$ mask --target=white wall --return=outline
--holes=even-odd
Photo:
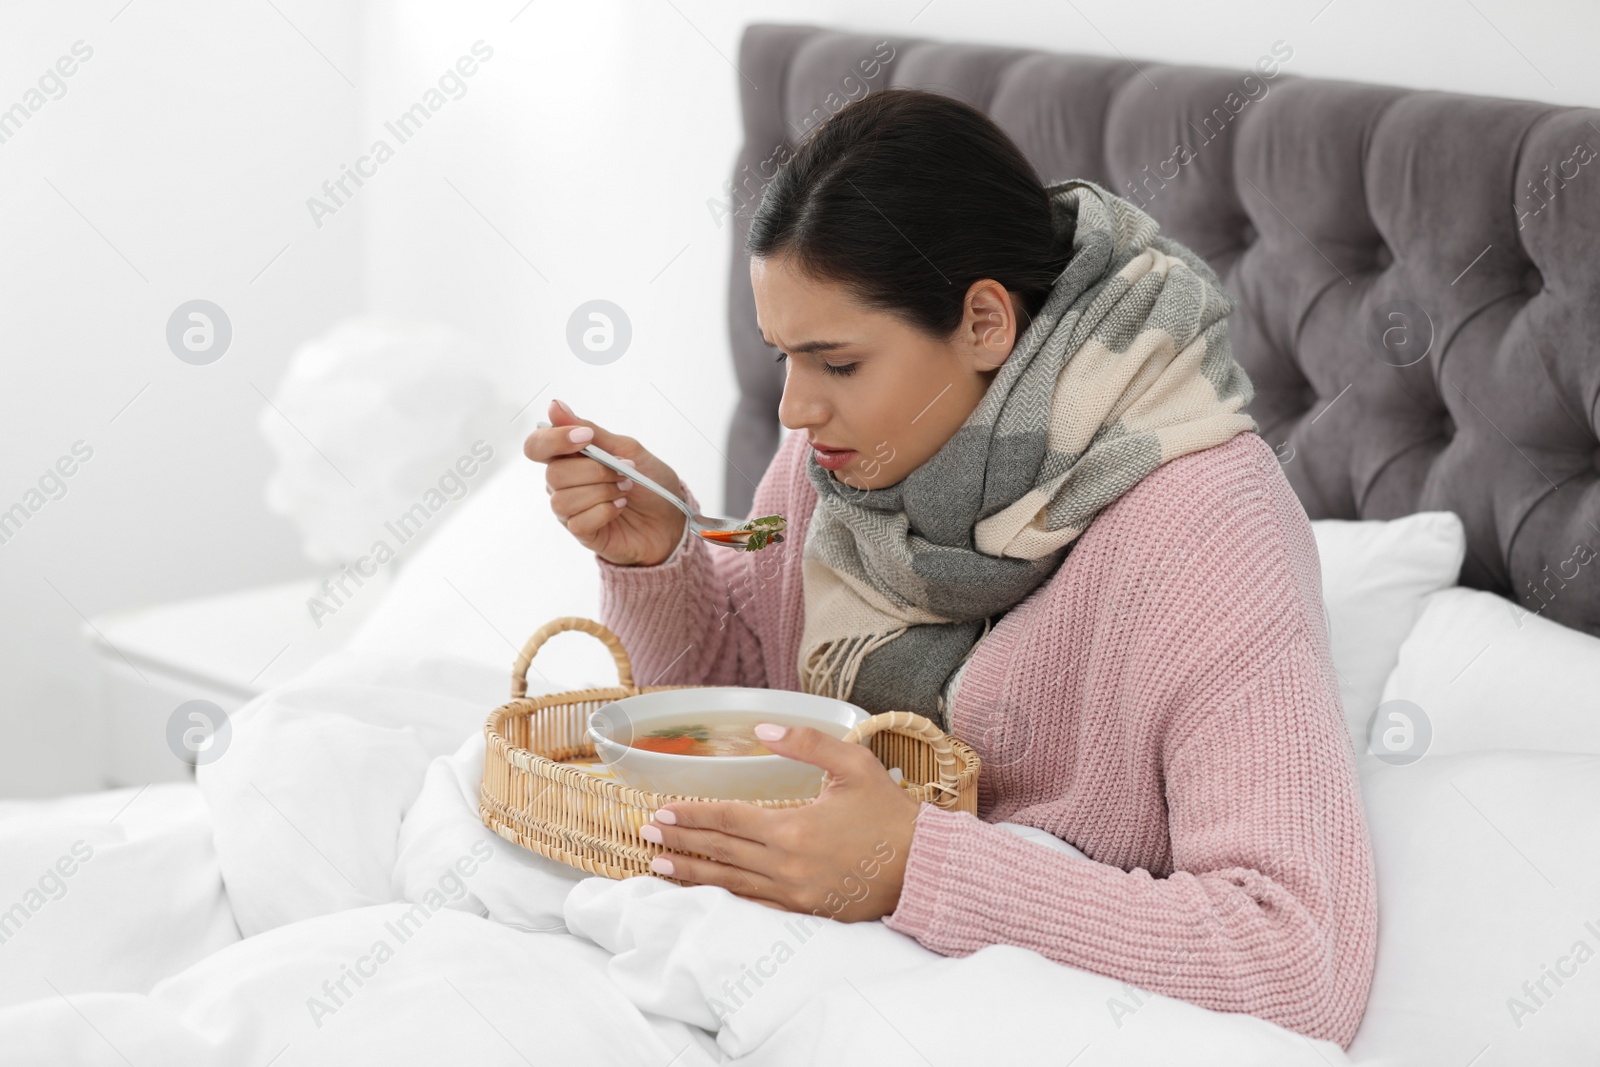
[[[514,429],[530,430],[553,394],[603,424],[639,437],[674,464],[708,507],[721,507],[722,443],[733,394],[724,330],[729,235],[708,209],[730,170],[739,139],[736,60],[740,30],[750,21],[779,21],[1243,68],[1281,37],[1295,46],[1292,73],[1599,105],[1600,6],[1579,2],[1300,0],[1290,4],[1007,0],[788,0],[372,2],[141,0],[62,5],[38,2],[0,6],[0,107],[10,106],[77,39],[95,48],[94,58],[0,150],[0,283],[0,509],[11,504],[79,438],[95,456],[0,554],[0,796],[91,787],[70,759],[90,695],[78,615],[311,574],[291,529],[260,503],[269,460],[253,421],[293,345],[360,309],[446,321],[470,333],[522,401],[542,392]],[[304,202],[481,39],[495,53],[336,215],[314,226]],[[172,307],[198,295],[225,306],[237,329],[232,352],[210,368],[182,365],[165,348],[162,329]],[[607,367],[584,364],[566,348],[565,322],[577,304],[600,297],[622,306],[634,324],[631,350]]]
[[[294,531],[261,503],[270,458],[254,422],[263,402],[253,386],[270,393],[293,346],[360,303],[360,234],[356,228],[312,230],[303,201],[350,138],[361,98],[270,5],[164,0],[105,0],[91,4],[11,3],[0,6],[0,108],[9,108],[80,39],[94,53],[0,150],[0,510],[16,503],[80,439],[94,455],[66,481],[66,496],[42,506],[0,552],[0,795],[44,794],[96,787],[96,769],[73,754],[76,743],[95,734],[93,665],[79,632],[83,617],[122,607],[236,588],[308,573]],[[166,320],[178,303],[209,298],[229,313],[235,336],[224,358],[208,367],[180,363],[165,344]],[[360,8],[301,0],[273,1],[358,86]]]
[[[523,3],[403,3],[376,8],[367,57],[376,84],[365,127],[377,132],[480,38],[495,54],[472,78],[467,95],[445,107],[370,186],[367,295],[375,310],[442,318],[478,336],[509,377],[518,406],[539,395],[517,422],[530,431],[556,395],[583,416],[646,442],[677,468],[707,508],[720,506],[723,435],[734,393],[726,351],[725,281],[729,235],[706,206],[730,173],[739,120],[732,73],[669,4],[605,2],[554,6],[541,1],[517,14]],[[633,327],[631,346],[618,361],[599,367],[576,359],[566,341],[567,321],[578,304],[606,299],[622,307]],[[735,7],[729,5],[716,32],[732,41],[737,33]]]

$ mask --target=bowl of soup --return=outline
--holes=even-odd
[[[814,797],[820,792],[823,774],[819,767],[775,754],[753,734],[753,727],[761,722],[812,727],[839,739],[871,715],[852,703],[812,694],[746,687],[709,687],[665,690],[619,699],[591,712],[586,729],[597,756],[618,779],[633,787],[667,793],[723,799],[763,800]]]

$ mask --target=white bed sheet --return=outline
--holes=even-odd
[[[816,932],[800,930],[800,920],[711,887],[679,887],[650,877],[612,883],[545,860],[494,836],[477,817],[484,707],[448,693],[463,679],[438,663],[346,659],[251,703],[233,718],[233,750],[199,770],[228,896],[245,937],[144,989],[52,993],[0,1011],[0,1063],[175,1062],[209,1064],[349,1063],[358,1049],[379,1050],[392,1063],[482,1062],[705,1063],[793,1064],[873,1058],[883,1063],[1064,1059],[1088,1044],[1110,1059],[1182,1056],[1191,1063],[1341,1063],[1343,1053],[1248,1016],[1221,1014],[1123,989],[1120,984],[1004,946],[949,960],[876,923],[815,922]],[[1107,1005],[1136,996],[1137,1014],[1120,1018]],[[759,991],[747,983],[749,967],[775,972]],[[341,1005],[321,983],[347,979]],[[781,963],[769,958],[784,937],[795,943]],[[728,999],[742,977],[747,995]],[[349,972],[370,973],[357,987]]]
[[[479,594],[496,583],[462,574],[496,554],[443,530],[450,557],[419,558],[362,641],[235,715],[232,752],[201,770],[199,785],[0,805],[1,907],[82,834],[95,833],[95,858],[0,951],[0,1063],[172,1062],[211,1064],[394,1062],[796,1063],[1155,1062],[1446,1064],[1589,1063],[1600,1048],[1600,963],[1584,968],[1531,1016],[1496,1008],[1585,931],[1583,901],[1600,899],[1600,757],[1490,751],[1390,768],[1363,754],[1363,783],[1382,887],[1378,971],[1365,1022],[1349,1055],[1248,1016],[1213,1013],[998,945],[963,958],[943,958],[878,924],[822,923],[819,929],[714,888],[592,878],[506,843],[481,826],[476,809],[486,711],[504,699],[513,641],[559,611]],[[1358,649],[1340,638],[1371,632],[1369,615],[1415,618],[1430,591],[1449,584],[1455,523],[1417,515],[1393,524],[1352,524],[1319,532],[1335,647],[1355,733],[1362,728],[1373,682],[1400,658],[1397,631]],[[1571,701],[1600,661],[1600,641],[1566,634],[1558,656],[1535,657],[1542,700],[1525,702],[1506,732],[1571,738]],[[1459,659],[1449,627],[1418,628],[1384,696],[1424,692],[1448,750],[1457,720],[1490,722],[1494,709],[1458,709],[1442,667]],[[577,635],[563,635],[541,656],[532,691],[611,682],[610,665]],[[1365,542],[1400,537],[1415,551],[1385,553],[1386,576],[1372,570]],[[430,626],[448,629],[472,654],[429,657]],[[404,942],[387,929],[408,914],[421,931]],[[1048,847],[1071,847],[1029,828],[1009,828]],[[321,985],[346,978],[340,1004]],[[386,939],[394,957],[372,962]],[[350,969],[373,971],[356,987]]]
[[[161,980],[240,940],[212,842],[212,822],[204,798],[192,783],[165,783],[55,799],[0,802],[0,1006],[91,991],[145,993]]]
[[[79,881],[0,950],[0,968],[28,960],[56,986],[15,984],[0,1017],[0,1063],[226,1063],[345,1063],[362,1047],[398,1064],[437,1062],[443,1048],[484,1063],[523,1061],[688,1063],[927,1062],[1103,1062],[1456,1064],[1463,1050],[1476,1065],[1588,1063],[1600,1040],[1600,968],[1580,966],[1555,998],[1519,1018],[1502,1004],[1582,937],[1600,886],[1600,755],[1479,751],[1394,768],[1363,757],[1363,782],[1383,889],[1378,974],[1365,1022],[1350,1055],[1245,1015],[1226,1015],[1140,992],[1006,945],[945,959],[878,924],[807,923],[712,888],[590,878],[498,839],[476,817],[484,716],[470,667],[415,659],[379,662],[352,657],[252,703],[234,718],[234,751],[202,770],[199,784],[0,806],[0,840],[58,843],[106,822],[128,841],[101,845],[76,877],[117,871],[110,888]],[[362,966],[376,972],[342,1006],[321,985]],[[403,944],[385,926],[409,912],[422,933]],[[396,950],[393,961],[362,963],[384,939]],[[79,970],[38,966],[77,953]],[[34,934],[33,956],[7,955]]]

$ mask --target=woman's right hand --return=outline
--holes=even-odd
[[[621,565],[655,565],[666,561],[681,540],[686,520],[682,512],[658,495],[621,476],[580,451],[591,442],[683,498],[683,486],[676,473],[630,437],[614,434],[587,420],[578,418],[556,399],[547,408],[552,427],[533,430],[524,443],[525,456],[547,465],[546,480],[552,511],[580,543],[611,563]],[[575,428],[580,428],[577,442],[571,436]]]

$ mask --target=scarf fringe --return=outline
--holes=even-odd
[[[868,653],[905,633],[908,627],[903,626],[883,633],[862,635],[822,643],[812,650],[800,673],[802,691],[848,701],[863,661]]]

